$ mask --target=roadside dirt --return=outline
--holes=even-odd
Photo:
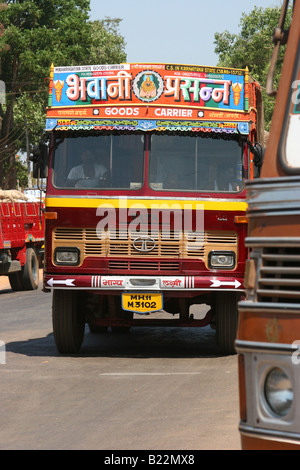
[[[6,276],[2,275],[1,277],[0,275],[0,291],[3,290],[11,289],[11,288],[8,276]],[[43,269],[40,269],[39,276],[40,280],[40,282],[43,277]]]
[[[9,280],[7,276],[0,276],[0,290],[4,290],[12,288],[10,286]]]

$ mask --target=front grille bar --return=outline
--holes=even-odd
[[[229,250],[234,251],[237,259],[238,241],[236,232],[220,232],[216,231],[196,232],[175,232],[170,230],[170,234],[158,231],[153,234],[146,232],[141,232],[138,236],[149,236],[155,240],[155,246],[153,250],[141,253],[134,248],[133,242],[137,234],[132,235],[121,229],[116,231],[111,238],[109,232],[102,232],[99,237],[96,229],[88,228],[61,228],[59,227],[54,230],[53,237],[53,244],[54,248],[60,246],[77,246],[85,257],[90,256],[109,257],[110,259],[119,258],[119,259],[139,257],[158,258],[171,258],[176,260],[184,258],[205,260],[211,250]]]
[[[300,297],[300,248],[298,242],[296,246],[286,245],[276,247],[273,245],[254,250],[255,256],[257,260],[258,278],[256,293],[257,302],[268,302],[272,299],[273,302],[281,303],[285,302],[294,303],[299,303]]]

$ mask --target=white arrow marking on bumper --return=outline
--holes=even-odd
[[[74,286],[73,281],[74,283],[75,279],[55,280],[52,278],[46,283],[49,284],[51,286],[56,285],[54,284],[59,285]]]
[[[235,286],[233,287],[237,288],[241,286],[241,283],[237,280],[233,281],[226,281],[212,280],[211,288],[212,287],[230,286]]]

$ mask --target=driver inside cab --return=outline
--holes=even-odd
[[[93,153],[89,150],[85,150],[81,155],[81,164],[72,168],[68,176],[67,181],[67,185],[72,187],[81,188],[92,188],[103,187],[103,185],[106,185],[109,178],[109,173],[107,169],[103,164],[95,162],[95,157]]]

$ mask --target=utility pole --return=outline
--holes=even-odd
[[[25,125],[26,143],[27,162],[28,184],[28,188],[32,188],[31,168],[30,155],[29,143],[28,128],[27,123],[27,119],[25,116]]]

